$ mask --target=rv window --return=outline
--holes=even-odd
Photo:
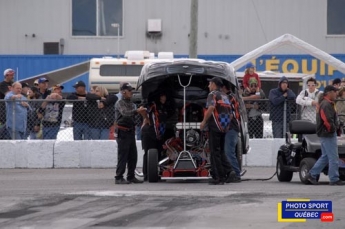
[[[136,76],[138,77],[140,75],[143,65],[101,65],[100,68],[100,75],[103,76]]]

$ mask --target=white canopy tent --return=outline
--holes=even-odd
[[[332,66],[339,71],[345,74],[345,63],[341,61],[327,53],[319,49],[300,39],[290,34],[285,34],[255,49],[230,63],[236,71],[243,66],[248,62],[252,60],[261,56],[266,53],[285,45],[290,45],[295,47],[319,59]]]

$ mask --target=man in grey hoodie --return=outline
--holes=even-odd
[[[283,123],[284,116],[284,112],[286,112],[286,129],[288,129],[288,124],[290,120],[291,111],[290,106],[290,102],[285,101],[288,100],[295,100],[296,96],[294,92],[290,89],[289,88],[288,79],[284,76],[282,76],[279,81],[278,86],[277,88],[271,89],[269,93],[270,107],[270,120],[272,120],[272,124],[273,136],[275,138],[283,138],[284,134],[283,132],[283,128],[284,122]],[[284,103],[287,102],[286,109],[286,111],[284,111]]]

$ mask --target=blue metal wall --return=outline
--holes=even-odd
[[[335,78],[344,78],[343,74],[324,64],[319,60],[309,55],[265,55],[255,60],[257,71],[262,71],[269,70],[283,72],[312,73],[316,74],[316,78],[319,82],[319,87],[322,88],[329,83]],[[1,74],[7,68],[12,68],[18,71],[18,80],[23,79],[72,65],[89,60],[92,58],[102,56],[88,55],[0,55],[0,66]],[[199,58],[209,60],[231,62],[240,57],[240,55],[199,55]],[[78,80],[82,80],[88,83],[88,73],[74,80],[65,84],[65,92],[73,92],[73,84]],[[345,55],[332,55],[344,62],[345,60]],[[180,55],[175,58],[187,57],[187,55]],[[240,71],[245,70],[242,67]]]

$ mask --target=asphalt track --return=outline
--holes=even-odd
[[[279,183],[276,177],[268,181],[245,181],[241,183],[218,186],[211,186],[204,182],[171,181],[152,184],[148,183],[124,185],[115,185],[113,177],[114,169],[1,169],[0,174],[0,228],[95,228],[99,229],[110,228],[249,228],[345,228],[345,197],[344,186],[329,186],[327,177],[321,176],[321,186],[301,185],[297,172],[291,183]],[[309,220],[305,223],[277,223],[277,203],[288,198],[306,198],[316,200],[333,200],[334,221],[330,223],[324,223],[319,220]],[[248,167],[244,178],[249,179],[265,178],[269,177],[274,173],[275,169],[271,167]]]

